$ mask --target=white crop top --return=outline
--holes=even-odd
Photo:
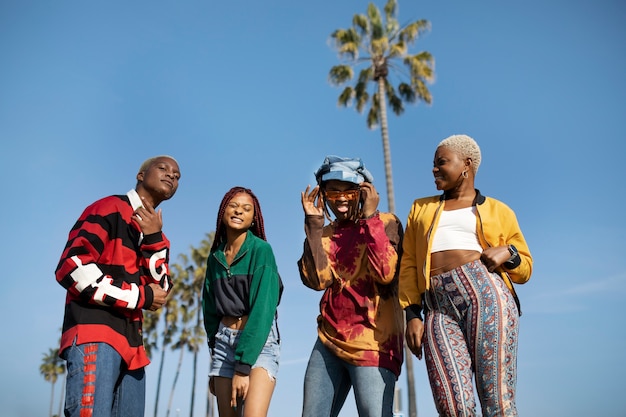
[[[438,225],[434,233],[431,249],[431,253],[448,250],[473,250],[482,253],[482,248],[479,243],[476,228],[476,207],[470,207],[442,212]]]

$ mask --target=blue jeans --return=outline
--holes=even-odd
[[[63,352],[63,357],[66,361],[67,367],[67,376],[65,406],[65,417],[79,417],[83,409],[84,415],[95,417],[143,417],[145,405],[145,368],[129,371],[121,357],[110,345],[103,343],[90,343],[78,345],[74,344]]]
[[[315,344],[308,363],[304,381],[304,400],[302,417],[337,417],[351,388],[354,387],[354,393],[359,417],[391,417],[393,413],[393,400],[396,375],[388,369],[376,367],[355,366],[339,358],[326,348],[318,338]]]

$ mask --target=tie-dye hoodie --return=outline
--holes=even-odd
[[[398,298],[398,274],[403,232],[400,220],[392,213],[379,213],[370,218],[356,221],[334,222],[324,227],[324,216],[310,215],[305,216],[305,233],[304,252],[298,264],[302,281],[309,288],[325,291],[320,302],[320,314],[318,318],[318,335],[323,344],[340,358],[356,366],[374,366],[388,369],[399,376],[403,359],[403,315]]]

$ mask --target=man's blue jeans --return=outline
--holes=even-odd
[[[393,413],[393,400],[396,375],[386,368],[357,366],[352,365],[334,355],[318,339],[315,344],[308,363],[304,383],[304,394],[303,417],[337,417],[351,388],[354,387],[354,393],[359,417],[391,417]]]
[[[143,417],[145,406],[145,368],[130,371],[126,369],[126,365],[119,354],[109,345],[104,343],[90,343],[79,345],[74,344],[63,352],[63,357],[66,361],[67,367],[67,377],[65,407],[65,417],[78,417],[82,415],[88,415],[94,417]]]

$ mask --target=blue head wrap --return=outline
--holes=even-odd
[[[364,181],[372,183],[373,181],[373,176],[364,166],[360,158],[344,158],[332,155],[326,157],[322,165],[315,173],[316,180],[319,185],[329,180],[339,180],[359,184]]]

